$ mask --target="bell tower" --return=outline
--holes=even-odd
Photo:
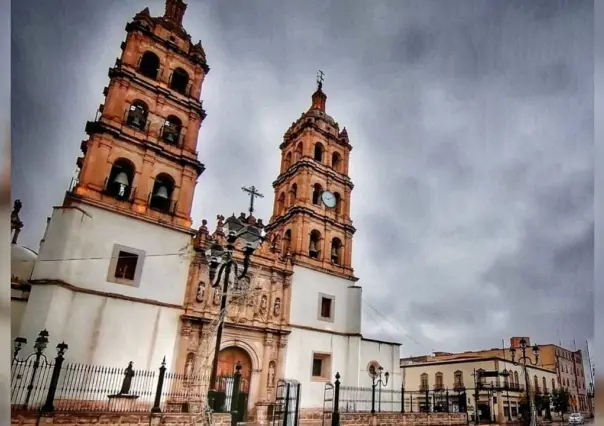
[[[126,38],[121,44],[121,54],[109,71],[109,82],[103,93],[105,97],[94,120],[87,123],[85,128],[88,138],[80,144],[83,154],[77,161],[79,172],[66,194],[62,205],[55,207],[48,225],[30,281],[32,289],[19,334],[31,340],[42,328],[48,331],[52,339],[69,342],[69,356],[73,361],[103,365],[121,365],[131,361],[140,366],[157,365],[164,357],[170,365],[182,313],[191,258],[192,229],[190,216],[195,185],[204,167],[197,158],[198,133],[206,115],[200,97],[203,82],[209,70],[201,43],[194,43],[182,25],[186,4],[181,0],[166,0],[164,15],[152,17],[147,7],[126,24]]]
[[[95,121],[87,123],[85,131],[90,137],[81,144],[83,156],[78,159],[79,176],[66,198],[66,203],[77,200],[142,220],[177,229],[188,230],[191,224],[190,216],[195,184],[204,167],[198,160],[196,150],[199,129],[206,115],[199,98],[203,81],[209,70],[201,43],[193,44],[190,37],[181,25],[186,6],[181,0],[167,0],[163,17],[152,18],[147,7],[126,26],[127,38],[121,45],[121,56],[109,70],[110,83],[104,88],[105,101],[100,106]]]
[[[355,231],[350,216],[350,198],[353,185],[348,175],[349,159],[352,148],[345,127],[341,131],[338,123],[326,112],[326,95],[323,91],[323,73],[319,71],[316,90],[312,95],[310,108],[286,131],[280,148],[282,153],[280,174],[274,182],[275,196],[273,212],[267,231],[278,230],[282,237],[282,253],[290,252],[294,263],[347,278],[354,279],[351,261],[353,235]]]

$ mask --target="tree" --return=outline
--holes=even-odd
[[[563,388],[559,388],[552,391],[551,400],[552,398],[552,404],[554,407],[555,411],[564,416],[564,414],[568,412],[569,406],[569,392]]]
[[[520,396],[518,409],[522,424],[527,425],[529,424],[531,412],[530,414],[530,402],[528,398],[526,393],[523,392]]]

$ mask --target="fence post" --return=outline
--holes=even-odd
[[[429,395],[429,391],[426,387],[425,394],[425,408],[427,413],[431,412],[430,411],[430,402]]]
[[[238,412],[238,405],[239,391],[241,376],[240,370],[242,369],[240,362],[237,362],[235,369],[235,372],[233,380],[233,385],[231,397],[231,405],[230,409],[231,417],[231,426],[236,426],[238,422],[237,416]]]
[[[299,415],[300,397],[301,383],[298,382],[296,386],[296,400],[295,411],[294,422],[293,426],[298,426],[299,424]]]
[[[283,426],[287,426],[288,424],[289,411],[290,401],[290,383],[286,381],[286,390],[285,403],[284,412],[285,416],[283,420]]]
[[[449,394],[448,389],[447,387],[446,394],[446,412],[448,413],[450,412],[449,403]]]
[[[166,360],[164,355],[159,371],[158,383],[157,385],[154,404],[151,411],[153,413],[160,413],[161,411],[160,405],[163,385],[166,369]]]
[[[46,399],[45,403],[41,410],[44,412],[50,412],[54,411],[54,404],[53,404],[59,379],[60,373],[64,359],[64,352],[68,349],[68,345],[63,342],[57,345],[57,350],[58,354],[55,360],[55,364],[53,368],[52,374]]]
[[[373,377],[372,382],[372,389],[371,408],[371,414],[375,414],[375,396],[376,390],[375,377]]]
[[[411,392],[410,397],[410,413],[413,413],[413,395]]]
[[[401,413],[404,414],[405,412],[405,392],[404,383],[401,387]]]
[[[332,416],[331,422],[331,426],[339,426],[340,424],[339,402],[340,382],[340,375],[338,371],[335,376],[336,379],[334,385],[334,396]]]

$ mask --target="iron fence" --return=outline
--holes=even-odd
[[[27,340],[20,338],[16,338],[11,369],[11,409],[15,411],[64,412],[201,412],[209,390],[209,374],[197,375],[175,373],[166,371],[165,358],[158,369],[154,370],[135,369],[131,361],[125,368],[72,363],[65,363],[64,355],[68,345],[62,343],[57,346],[57,357],[50,363],[44,354],[48,340],[48,333],[44,331],[39,334],[34,346],[35,352],[23,359],[19,358],[21,347]],[[244,412],[240,405],[245,404],[249,383],[241,378],[241,366],[237,364],[235,374],[228,376],[218,376],[216,385],[218,392],[222,392],[226,398],[217,411]]]

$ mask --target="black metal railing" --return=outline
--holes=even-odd
[[[181,374],[167,371],[165,357],[158,369],[152,370],[136,369],[131,361],[125,368],[73,363],[64,363],[64,356],[68,346],[62,343],[57,346],[57,357],[50,363],[44,353],[48,342],[48,333],[44,329],[39,335],[34,346],[35,351],[24,359],[18,356],[26,339],[16,338],[11,369],[11,407],[12,411],[61,412],[200,412],[208,391],[209,375],[201,375]],[[219,411],[235,413],[235,418],[240,419],[244,409],[240,406],[246,402],[247,392],[249,385],[246,380],[242,380],[239,367],[232,376],[220,376],[218,385],[223,387],[226,398]]]
[[[340,376],[338,372],[335,383],[326,383],[324,411],[327,411],[328,407],[332,407],[332,426],[338,426],[340,413],[374,413],[378,412],[419,413],[439,412],[448,413],[467,413],[467,389],[460,387],[454,390],[445,388],[433,390],[427,389],[419,390],[410,390],[403,387],[399,390],[387,389],[382,389],[378,386],[362,387],[343,386],[340,382]]]

